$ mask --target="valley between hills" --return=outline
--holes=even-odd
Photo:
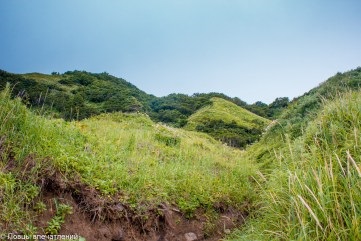
[[[230,97],[220,93],[171,94],[164,97],[157,97],[146,93],[123,79],[105,73],[91,73],[83,71],[69,71],[62,74],[55,72],[49,75],[40,73],[14,74],[0,70],[0,236],[6,240],[9,234],[32,238],[36,235],[77,235],[78,240],[96,241],[145,240],[191,241],[196,240],[361,240],[361,147],[361,67],[342,73],[338,73],[306,93],[292,100],[281,96],[270,104],[259,102],[249,104],[236,97]]]

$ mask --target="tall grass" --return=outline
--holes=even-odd
[[[254,173],[255,169],[251,163],[242,159],[242,152],[223,145],[204,134],[186,131],[154,123],[146,116],[139,114],[123,114],[119,113],[103,115],[91,119],[82,121],[77,124],[89,143],[89,150],[98,158],[94,164],[100,172],[92,174],[92,181],[100,180],[94,184],[99,186],[102,190],[121,190],[126,193],[129,202],[143,201],[154,204],[165,201],[179,206],[183,211],[190,213],[200,207],[210,207],[216,203],[223,203],[236,206],[241,205],[245,200],[250,198],[252,188],[248,178]]]
[[[278,165],[268,177],[270,181],[262,183],[261,190],[263,200],[257,218],[250,222],[247,227],[232,238],[236,240],[361,240],[361,154],[360,144],[361,138],[360,132],[361,128],[361,92],[352,92],[338,97],[333,101],[326,101],[322,110],[314,121],[310,123],[303,135],[295,140],[287,142],[275,152]]]
[[[120,194],[120,201],[138,211],[154,208],[162,202],[178,207],[184,214],[191,216],[197,208],[213,211],[220,204],[245,209],[244,204],[253,198],[250,177],[256,171],[251,162],[243,159],[243,152],[225,146],[204,134],[177,129],[154,123],[146,115],[117,113],[103,115],[78,122],[68,122],[58,119],[48,119],[34,114],[25,107],[19,99],[11,100],[8,88],[0,94],[0,138],[2,143],[0,147],[0,227],[2,231],[36,232],[36,227],[31,225],[35,214],[34,208],[40,199],[39,194],[41,190],[37,183],[37,179],[42,170],[58,170],[64,179],[80,181],[99,190],[102,195]],[[36,166],[27,173],[21,171],[30,156]],[[9,168],[10,164],[17,168]]]
[[[5,90],[0,93],[0,228],[1,234],[8,232],[19,232],[27,234],[32,234],[36,232],[36,227],[32,224],[38,214],[34,208],[39,200],[40,187],[36,183],[38,177],[44,169],[54,167],[67,173],[70,175],[78,170],[70,170],[68,167],[77,160],[77,152],[82,149],[82,143],[84,139],[76,128],[60,120],[48,120],[32,113],[21,103],[20,99],[10,100],[10,89],[8,85]],[[50,158],[51,162],[43,161]],[[27,171],[27,164],[29,167]]]

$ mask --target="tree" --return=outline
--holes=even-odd
[[[135,98],[135,97],[132,96],[126,101],[125,106],[125,111],[130,112],[137,112],[141,111],[143,107],[142,103]]]
[[[281,113],[289,104],[289,102],[290,102],[288,97],[278,97],[269,105],[270,111],[270,116],[274,118],[277,118]]]

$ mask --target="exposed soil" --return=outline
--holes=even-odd
[[[219,240],[232,229],[242,225],[247,214],[228,208],[220,207],[216,209],[221,212],[218,217],[210,223],[202,212],[202,209],[198,211],[194,218],[188,219],[176,208],[164,204],[157,207],[142,214],[136,214],[128,207],[116,202],[114,198],[104,198],[93,189],[84,187],[80,192],[68,188],[64,190],[58,187],[57,192],[53,189],[45,190],[42,197],[43,201],[47,206],[47,210],[38,219],[37,227],[46,227],[49,220],[55,215],[54,198],[73,207],[73,213],[67,216],[65,221],[59,234],[77,234],[83,237],[88,241],[125,241],[129,240],[140,241],[183,241],[200,240],[215,241]]]
[[[232,213],[227,213],[219,218],[216,226],[212,233],[205,233],[204,218],[200,216],[189,220],[185,218],[177,211],[170,210],[165,211],[163,215],[155,215],[153,212],[146,221],[140,222],[136,219],[124,220],[124,219],[108,221],[92,221],[88,214],[83,212],[74,201],[69,194],[65,194],[62,200],[73,206],[73,214],[68,216],[59,234],[77,234],[86,238],[87,241],[121,241],[126,240],[173,241],[205,240],[212,241],[220,240],[229,230],[242,223],[242,218]],[[54,209],[51,208],[39,217],[38,227],[46,227],[47,223],[54,215]],[[49,206],[53,205],[52,197],[49,195],[46,202]],[[192,236],[192,232],[198,239],[187,239],[186,236]]]
[[[42,201],[46,206],[46,210],[37,216],[34,224],[41,230],[46,228],[49,221],[57,214],[54,200],[71,206],[74,212],[66,217],[59,234],[70,235],[80,235],[88,241],[181,241],[203,240],[210,241],[219,240],[232,229],[241,226],[248,214],[232,208],[220,203],[214,206],[215,214],[211,221],[203,210],[198,210],[193,218],[187,219],[177,208],[167,204],[163,204],[147,209],[140,214],[119,201],[121,194],[110,196],[101,195],[97,190],[81,182],[79,178],[68,179],[51,165],[50,159],[43,159],[40,168],[34,156],[29,156],[19,165],[12,156],[8,154],[5,171],[19,174],[17,178],[37,183],[41,188],[40,197],[35,201]],[[3,140],[0,139],[0,149],[3,149]]]

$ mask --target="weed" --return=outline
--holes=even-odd
[[[44,212],[47,208],[44,202],[40,201],[35,204],[33,209],[38,213],[40,213]]]
[[[48,225],[45,230],[46,233],[49,234],[55,235],[58,234],[61,228],[61,225],[65,222],[65,218],[67,214],[68,215],[72,213],[72,207],[66,204],[58,204],[57,200],[55,198],[54,201],[56,208],[56,214],[48,223]]]
[[[64,223],[64,219],[60,216],[54,216],[48,223],[48,224],[45,230],[46,234],[49,234],[54,235],[58,234],[61,228],[61,225]]]

